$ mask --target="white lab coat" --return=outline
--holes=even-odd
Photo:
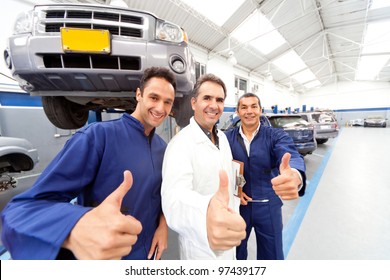
[[[233,195],[235,182],[232,169],[232,156],[228,140],[223,132],[218,131],[220,150],[215,146],[200,128],[193,117],[189,125],[180,131],[168,144],[163,163],[162,201],[163,211],[169,227],[179,234],[180,259],[235,259],[235,248],[225,251],[214,251],[210,249],[207,237],[206,216],[208,205],[211,198],[219,188],[219,170],[225,170],[229,177],[229,192],[230,196],[229,207],[238,212],[239,199]]]

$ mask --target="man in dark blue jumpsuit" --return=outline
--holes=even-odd
[[[240,97],[237,107],[237,113],[241,120],[241,125],[226,132],[232,151],[233,159],[244,162],[244,177],[246,182],[239,194],[241,199],[240,212],[246,223],[246,237],[237,248],[237,259],[247,259],[247,244],[252,228],[254,228],[257,244],[257,259],[276,260],[284,259],[282,241],[282,199],[295,199],[304,194],[305,188],[305,164],[302,156],[298,153],[290,136],[281,129],[277,129],[260,125],[261,106],[259,97],[251,93],[247,93]]]
[[[3,225],[2,239],[5,246],[9,251],[13,259],[59,259],[66,258],[89,259],[150,259],[156,252],[156,259],[160,258],[163,251],[167,248],[168,230],[161,208],[161,200],[162,162],[166,144],[155,132],[155,127],[159,126],[171,111],[175,96],[176,82],[173,73],[163,68],[153,67],[145,70],[136,94],[137,107],[131,115],[126,113],[119,119],[91,124],[77,131],[67,142],[62,150],[47,167],[30,189],[12,199],[2,213]],[[77,196],[77,204],[68,203]]]

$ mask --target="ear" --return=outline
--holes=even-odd
[[[136,98],[137,102],[139,102],[142,96],[141,97],[141,93],[140,88],[137,88],[136,93]]]
[[[191,100],[191,104],[193,111],[194,109],[195,111],[194,106],[196,102],[196,98],[194,97],[192,97]]]

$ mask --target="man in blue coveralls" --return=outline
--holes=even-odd
[[[168,228],[162,212],[160,191],[162,178],[161,171],[166,144],[155,132],[155,127],[159,126],[170,113],[175,98],[176,81],[172,72],[164,68],[154,67],[146,69],[136,92],[137,105],[135,110],[131,115],[126,113],[119,119],[91,124],[79,130],[69,139],[60,153],[56,156],[29,190],[13,198],[2,213],[3,224],[2,241],[14,259],[150,259],[154,256],[158,260],[167,247],[168,235]],[[68,203],[77,196],[77,204]]]
[[[236,110],[241,120],[241,125],[225,132],[232,151],[233,159],[244,162],[244,177],[246,182],[239,194],[241,201],[240,212],[246,223],[246,237],[237,248],[237,259],[247,260],[247,242],[253,227],[256,236],[257,248],[257,259],[268,260],[277,260],[284,259],[282,241],[282,200],[296,199],[299,195],[303,195],[305,190],[305,164],[302,156],[298,153],[290,136],[282,130],[260,125],[261,105],[259,97],[251,93],[246,93],[239,98]]]

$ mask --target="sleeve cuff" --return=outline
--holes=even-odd
[[[296,171],[299,177],[301,182],[298,186],[298,191],[300,191],[303,186],[303,181],[301,173],[296,169],[295,168],[291,168],[293,171],[294,169],[295,173]]]

